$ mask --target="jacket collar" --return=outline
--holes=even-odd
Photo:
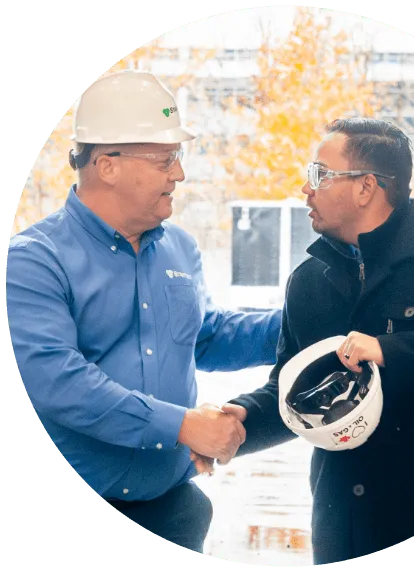
[[[392,266],[407,258],[414,257],[414,200],[409,200],[394,210],[384,223],[369,233],[361,233],[358,238],[360,248],[361,258],[364,262],[380,260],[382,266]],[[358,250],[353,249],[350,245],[322,236],[311,245],[307,250],[309,254],[330,266],[338,264],[338,255],[348,258],[359,258]]]

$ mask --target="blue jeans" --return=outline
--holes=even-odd
[[[202,553],[204,541],[208,531],[212,517],[212,505],[209,499],[198,487],[195,483],[191,481],[170,490],[165,494],[150,501],[126,501],[113,499],[105,500],[130,519],[155,534],[180,546]]]

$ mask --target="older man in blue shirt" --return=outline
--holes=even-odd
[[[182,126],[173,96],[150,74],[130,70],[101,78],[84,93],[77,108],[75,123],[76,149],[71,152],[70,163],[78,172],[78,184],[72,187],[64,207],[12,239],[9,252],[7,278],[8,314],[13,345],[22,378],[39,418],[65,458],[92,488],[130,518],[159,535],[190,549],[201,551],[211,518],[211,503],[190,479],[196,474],[190,451],[227,462],[245,439],[245,430],[238,418],[210,405],[196,406],[195,370],[234,370],[273,362],[280,325],[280,312],[258,313],[234,313],[215,308],[206,294],[199,251],[190,235],[165,220],[172,215],[172,196],[176,183],[185,180],[181,164],[182,142],[195,136],[188,127]]]

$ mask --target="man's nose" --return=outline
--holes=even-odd
[[[315,192],[310,186],[309,180],[308,179],[302,188],[302,192],[306,195],[310,196],[314,195]]]
[[[180,160],[178,159],[177,159],[173,166],[173,167],[170,172],[170,177],[172,180],[181,182],[185,180],[185,174]]]

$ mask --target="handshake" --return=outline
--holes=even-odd
[[[247,413],[244,407],[233,404],[225,404],[220,408],[211,404],[203,404],[197,408],[187,410],[178,437],[179,442],[191,448],[191,457],[199,473],[213,473],[214,458],[221,464],[226,464],[233,458],[241,444],[245,441],[246,433],[242,423],[246,418]]]

